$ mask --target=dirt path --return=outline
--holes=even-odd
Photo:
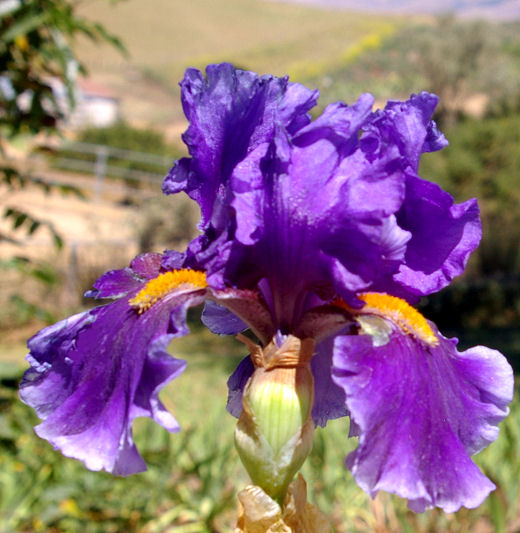
[[[135,249],[137,208],[117,202],[128,195],[128,190],[123,186],[108,182],[98,194],[94,194],[95,187],[94,178],[47,171],[42,171],[37,174],[47,181],[54,181],[77,185],[84,193],[86,198],[82,199],[73,194],[62,194],[56,191],[47,194],[41,187],[32,186],[15,191],[9,191],[5,188],[0,188],[0,211],[7,207],[15,207],[27,212],[36,218],[51,224],[62,237],[66,246],[91,245],[111,245],[115,244],[128,246],[131,254]],[[28,237],[22,227],[13,234],[23,245],[23,253],[31,257],[47,256],[52,250],[52,235],[43,227]],[[0,243],[0,258],[8,257],[14,253],[20,253],[20,247],[4,241]],[[10,228],[9,222],[2,219],[0,223],[0,231],[7,232]],[[150,195],[150,191],[141,193]]]
[[[23,306],[14,303],[20,298],[32,305],[50,309],[58,319],[69,311],[74,312],[82,305],[82,296],[98,276],[109,269],[125,267],[137,252],[137,223],[139,215],[136,207],[121,204],[116,202],[127,193],[123,187],[110,184],[98,195],[93,195],[93,178],[67,175],[50,172],[39,172],[43,179],[73,183],[81,186],[85,193],[85,200],[71,194],[65,195],[55,192],[47,194],[40,187],[30,186],[13,192],[0,187],[0,214],[8,206],[20,209],[43,221],[50,223],[63,239],[64,247],[59,251],[53,243],[52,233],[43,226],[29,237],[23,227],[12,233],[9,221],[0,217],[0,232],[14,236],[20,244],[0,241],[0,262],[2,266],[0,280],[0,299],[4,305],[0,310],[0,323],[11,324],[17,328],[19,322],[25,323]],[[25,257],[31,259],[34,265],[43,264],[43,268],[50,268],[53,276],[57,276],[59,283],[50,285],[37,282],[34,278],[21,274],[18,269],[10,268],[8,260],[16,257]],[[0,336],[0,342],[9,342],[9,330],[4,330]],[[16,334],[12,340],[18,340]]]

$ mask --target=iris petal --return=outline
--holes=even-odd
[[[445,147],[448,143],[444,136],[437,128],[436,124],[431,119],[439,99],[438,96],[425,92],[412,96],[406,101],[389,101],[383,110],[377,111],[373,114],[371,122],[374,128],[378,130],[382,138],[390,136],[392,144],[397,145],[408,166],[416,173],[422,153],[436,151]]]
[[[227,203],[225,187],[233,169],[250,151],[263,142],[270,140],[277,122],[285,124],[289,131],[294,131],[311,121],[307,113],[316,103],[317,93],[297,84],[289,84],[286,78],[278,78],[271,76],[259,76],[252,72],[233,69],[233,65],[225,64],[211,65],[206,69],[206,78],[197,69],[188,69],[181,84],[183,108],[190,125],[183,138],[190,151],[191,159],[184,159],[174,166],[164,181],[163,189],[166,194],[184,191],[200,204],[202,215],[202,227],[207,227],[211,221],[213,226],[222,229],[220,208]]]
[[[207,328],[214,333],[221,335],[232,335],[246,330],[248,327],[244,322],[230,311],[214,302],[208,300],[205,304],[202,316],[202,321]]]
[[[138,256],[131,262],[130,267],[118,270],[113,270],[106,273],[96,280],[93,286],[94,288],[86,293],[84,297],[91,297],[97,299],[102,299],[106,298],[115,299],[120,298],[132,291],[141,287],[143,280],[150,279],[154,277],[158,271],[161,260],[161,255],[154,253],[146,253]]]
[[[439,341],[438,345],[429,345],[395,327],[387,345],[374,346],[369,335],[337,337],[333,360],[333,379],[345,392],[347,406],[359,437],[359,447],[347,457],[347,464],[360,486],[372,496],[382,489],[409,499],[410,509],[420,512],[435,505],[451,513],[462,507],[476,508],[494,487],[469,457],[497,438],[498,424],[507,414],[513,391],[513,376],[511,367],[499,352],[482,347],[476,347],[461,353],[456,350],[456,341],[445,338],[431,325]]]
[[[254,372],[254,366],[249,355],[244,357],[228,380],[227,382],[228,388],[228,392],[227,409],[230,414],[237,418],[239,418],[243,408],[242,401],[243,392],[248,380]]]
[[[398,226],[394,213],[400,209],[405,193],[405,175],[400,166],[401,156],[396,146],[391,147],[374,160],[359,148],[359,129],[370,117],[372,98],[366,95],[353,105],[337,104],[329,106],[322,116],[291,137],[283,128],[278,128],[272,142],[260,145],[235,167],[230,184],[234,195],[232,202],[236,215],[236,239],[246,247],[244,252],[260,277],[268,279],[273,292],[277,319],[283,324],[293,324],[300,318],[293,310],[298,307],[298,292],[315,283],[329,283],[345,298],[356,291],[366,288],[386,272],[395,270],[403,260],[410,234]]]
[[[170,356],[165,350],[172,339],[187,333],[186,314],[188,306],[200,304],[204,297],[204,290],[196,286],[191,292],[184,287],[177,294],[174,290],[140,315],[128,302],[145,284],[146,280],[142,278],[141,284],[123,298],[112,303],[72,317],[41,331],[28,342],[31,367],[25,374],[20,387],[20,394],[23,401],[34,408],[43,421],[36,429],[37,434],[58,448],[67,456],[82,460],[92,470],[104,469],[115,474],[126,475],[144,470],[146,467],[133,442],[131,425],[135,417],[148,416],[171,432],[180,428],[172,415],[168,413],[158,398],[159,391],[168,382],[180,375],[185,367],[185,362]],[[148,276],[159,273],[160,257],[140,257],[131,265],[131,277]],[[97,288],[103,292],[106,282],[112,290],[117,275],[105,275]],[[125,276],[119,278],[127,287]]]
[[[317,93],[281,78],[261,76],[223,64],[209,66],[205,74],[189,68],[181,85],[184,110],[190,123],[184,138],[192,157],[181,160],[164,180],[165,193],[186,192],[201,205],[203,235],[191,243],[188,250],[191,267],[205,269],[210,285],[216,288],[234,287],[253,289],[261,279],[267,279],[272,291],[275,320],[282,329],[295,327],[302,313],[301,307],[311,286],[328,285],[347,301],[353,300],[357,291],[372,290],[396,294],[411,301],[442,288],[461,272],[480,238],[480,220],[474,201],[456,205],[446,192],[416,176],[422,153],[441,149],[448,143],[431,119],[438,97],[424,92],[403,102],[390,101],[383,110],[372,112],[373,97],[365,93],[351,106],[339,102],[330,105],[312,122],[307,113],[317,102]]]
[[[335,383],[331,375],[334,339],[330,337],[316,345],[316,352],[311,361],[311,369],[314,377],[315,397],[314,404],[312,410],[312,416],[315,424],[322,427],[326,427],[327,421],[343,417],[349,414],[345,402],[345,394],[343,389]]]
[[[478,206],[475,199],[459,204],[455,204],[452,197],[437,185],[410,175],[407,179],[405,203],[398,215],[399,224],[411,233],[412,237],[407,247],[405,259],[394,277],[395,281],[411,292],[421,295],[429,294],[438,291],[449,284],[454,277],[462,274],[471,253],[479,244],[481,236],[481,226]]]

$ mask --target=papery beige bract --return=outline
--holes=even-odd
[[[298,478],[290,484],[284,503],[283,512],[277,502],[268,496],[260,487],[251,485],[247,487],[238,494],[239,505],[238,520],[234,533],[330,533],[331,529],[328,521],[316,506],[307,502],[307,493],[306,482],[300,473]]]

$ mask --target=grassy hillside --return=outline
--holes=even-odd
[[[126,61],[115,51],[80,42],[81,55],[92,74],[110,86],[128,102],[133,103],[124,110],[136,114],[150,100],[161,112],[149,116],[154,121],[166,121],[179,116],[177,84],[187,66],[203,67],[210,62],[230,61],[239,66],[260,72],[281,75],[288,73],[295,79],[304,81],[349,61],[364,47],[376,46],[382,37],[390,33],[403,22],[403,18],[357,14],[257,0],[186,0],[133,0],[112,4],[104,0],[95,0],[82,7],[86,15],[101,22],[111,31],[121,37],[131,55]]]

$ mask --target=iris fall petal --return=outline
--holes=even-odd
[[[170,356],[165,350],[171,340],[188,332],[185,321],[187,308],[204,300],[203,291],[198,287],[190,291],[185,288],[167,295],[141,314],[128,303],[145,284],[144,276],[158,274],[160,259],[153,255],[138,257],[122,275],[112,273],[101,278],[96,289],[106,296],[108,289],[116,290],[117,280],[122,287],[128,288],[128,276],[134,280],[141,279],[140,284],[124,298],[67,319],[38,333],[28,342],[31,367],[25,374],[20,387],[20,394],[23,401],[34,408],[43,421],[35,431],[68,456],[84,461],[87,467],[93,470],[103,469],[116,474],[125,475],[141,471],[146,467],[132,440],[132,421],[138,416],[148,416],[170,431],[178,431],[179,427],[172,415],[164,408],[158,397],[160,389],[184,370],[185,362]]]
[[[470,508],[477,507],[494,487],[471,460],[470,455],[479,451],[498,436],[498,424],[507,414],[513,391],[513,374],[510,366],[500,352],[479,346],[463,352],[456,351],[456,341],[444,338],[435,330],[439,342],[435,345],[426,343],[392,325],[393,329],[387,344],[374,346],[369,335],[341,336],[336,339],[333,361],[333,379],[345,392],[346,404],[359,436],[359,447],[347,457],[347,463],[359,485],[373,497],[379,490],[393,492],[409,500],[410,509],[420,512],[435,505],[451,513],[463,506]]]

